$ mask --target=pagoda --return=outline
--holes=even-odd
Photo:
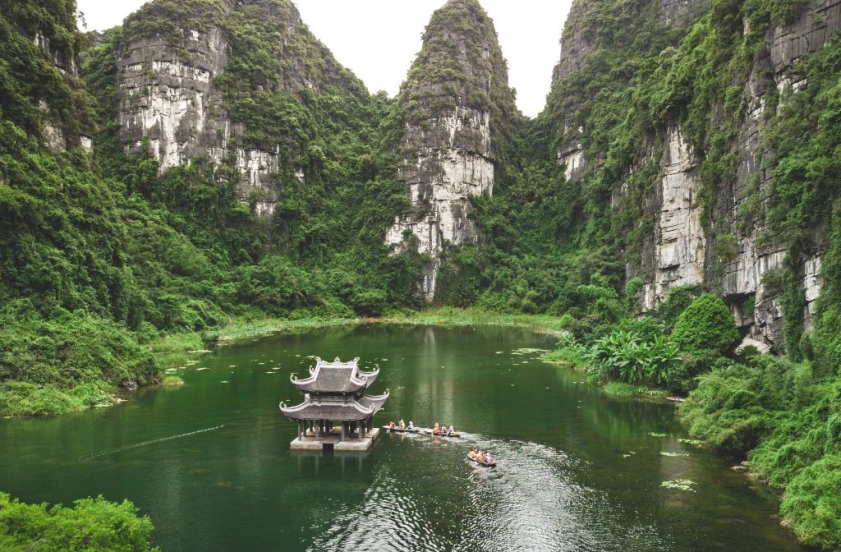
[[[283,401],[279,405],[281,412],[291,421],[297,422],[298,434],[291,444],[292,450],[368,450],[380,432],[373,424],[373,416],[378,412],[389,396],[388,389],[384,395],[375,396],[365,394],[366,389],[377,380],[379,369],[372,372],[363,372],[358,369],[358,357],[349,362],[343,362],[338,357],[331,363],[316,357],[316,366],[309,368],[310,377],[300,380],[293,374],[290,379],[304,397],[304,403],[289,408]],[[337,421],[340,425],[334,426]]]

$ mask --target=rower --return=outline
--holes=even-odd
[[[405,430],[406,426],[405,421],[401,419],[399,422],[399,426],[401,430]]]
[[[408,430],[413,430],[414,428],[413,421],[412,423],[411,419],[408,425]]]
[[[448,436],[450,436],[454,435],[455,431],[453,426],[451,425],[448,430]]]

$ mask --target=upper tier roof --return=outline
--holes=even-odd
[[[316,366],[309,370],[311,377],[298,380],[293,374],[291,377],[292,383],[303,393],[328,394],[360,394],[376,380],[379,369],[372,372],[361,372],[358,367],[359,358],[358,357],[349,362],[341,362],[338,357],[332,362],[327,362],[316,356]]]

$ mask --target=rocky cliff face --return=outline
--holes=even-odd
[[[89,110],[88,97],[80,83],[78,58],[80,45],[75,18],[75,4],[56,3],[42,6],[27,2],[16,2],[4,5],[0,27],[0,56],[3,60],[3,68],[0,74],[0,99],[1,115],[40,137],[42,144],[52,151],[57,152],[81,146],[89,149],[94,128]]]
[[[695,236],[699,246],[695,251],[679,255],[674,261],[679,270],[691,270],[693,277],[675,283],[701,283],[718,291],[731,307],[738,324],[746,330],[751,338],[770,347],[783,345],[783,311],[778,289],[767,284],[783,271],[786,254],[784,245],[774,239],[767,218],[772,189],[768,164],[770,153],[762,142],[761,135],[769,93],[785,92],[786,87],[795,91],[806,84],[789,71],[798,58],[817,49],[841,27],[841,3],[834,1],[811,2],[798,20],[786,26],[774,25],[768,33],[766,50],[756,57],[751,75],[745,87],[746,111],[734,149],[738,157],[737,176],[716,195],[711,225],[717,232],[718,238],[701,248],[703,229],[688,220],[681,222],[678,233],[683,236]],[[806,299],[805,325],[808,331],[811,327],[821,286],[819,275],[821,263],[820,251],[815,250],[806,261],[801,277]],[[654,272],[654,295],[661,299],[668,286],[657,286],[667,274],[659,265]],[[658,220],[658,229],[670,225],[669,207],[664,201]],[[680,178],[690,181],[695,164],[690,164],[681,174]],[[699,255],[707,268],[702,274],[696,271]],[[734,243],[721,245],[722,236]],[[655,236],[655,243],[662,243],[665,232],[659,238]],[[721,252],[733,246],[731,252]]]
[[[412,213],[397,218],[387,234],[386,243],[401,252],[414,243],[418,252],[428,257],[421,286],[427,302],[433,301],[442,252],[447,244],[477,243],[479,236],[474,223],[470,218],[470,197],[493,191],[498,146],[495,133],[506,124],[504,118],[514,117],[513,93],[508,86],[507,71],[491,21],[476,0],[452,0],[433,15],[424,37],[422,50],[412,67],[398,99],[400,133],[403,161],[398,174],[407,184]]]
[[[279,191],[278,173],[285,168],[303,180],[303,174],[289,154],[282,161],[281,144],[244,139],[252,129],[226,112],[226,98],[219,83],[233,57],[249,55],[255,46],[244,42],[250,25],[259,22],[261,32],[269,28],[281,38],[283,60],[271,60],[287,68],[275,82],[259,83],[259,90],[276,88],[293,95],[302,88],[317,89],[321,79],[316,70],[306,64],[292,45],[323,50],[320,64],[335,72],[342,70],[332,57],[303,26],[297,9],[288,0],[249,0],[237,2],[192,0],[185,6],[173,5],[167,0],[155,0],[127,20],[125,41],[117,60],[120,77],[118,85],[118,116],[122,139],[129,149],[140,148],[145,140],[163,171],[201,157],[236,167],[241,173],[240,199],[254,204],[258,214],[272,215]],[[228,32],[232,24],[240,26],[240,34]],[[249,40],[258,41],[252,32]]]
[[[649,310],[666,297],[668,290],[678,285],[699,284],[720,294],[730,306],[739,325],[755,340],[767,348],[784,344],[783,312],[778,281],[784,268],[786,246],[773,236],[768,219],[772,190],[770,162],[772,155],[763,141],[761,132],[768,118],[769,97],[794,93],[807,84],[790,70],[799,57],[815,51],[841,28],[841,3],[836,0],[810,1],[794,22],[784,25],[772,23],[765,38],[765,46],[758,51],[744,89],[745,106],[737,134],[730,149],[735,161],[735,171],[713,195],[706,218],[702,212],[703,184],[698,174],[704,152],[695,152],[688,143],[680,123],[673,122],[661,136],[647,136],[654,142],[634,165],[643,165],[652,152],[663,152],[659,160],[660,169],[646,203],[646,214],[654,218],[654,231],[645,237],[640,260],[629,262],[628,275],[641,277],[645,283],[641,298],[644,309]],[[555,78],[575,79],[577,72],[588,66],[599,43],[598,33],[586,22],[588,13],[598,8],[592,3],[576,2],[564,33],[562,57]],[[570,124],[582,99],[567,110],[559,136],[558,162],[566,164],[568,179],[580,179],[588,167],[581,138],[588,130],[585,125]],[[800,276],[806,299],[805,328],[810,329],[820,291],[820,246],[807,255]],[[709,1],[661,1],[661,24],[680,26],[710,9]],[[618,194],[624,193],[624,185],[617,183]]]

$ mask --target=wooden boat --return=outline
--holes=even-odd
[[[422,429],[424,433],[433,435],[434,436],[448,437],[455,438],[461,438],[460,432],[455,432],[452,434],[448,434],[448,432],[444,432],[434,433],[433,429],[429,428]]]
[[[418,433],[422,430],[416,427],[411,429],[407,428],[402,429],[397,426],[393,428],[387,425],[381,426],[384,430],[396,432],[401,433]]]
[[[495,460],[490,461],[492,462],[487,462],[483,460],[481,461],[468,453],[467,458],[472,461],[479,465],[486,467],[492,468],[496,467],[497,464]]]

